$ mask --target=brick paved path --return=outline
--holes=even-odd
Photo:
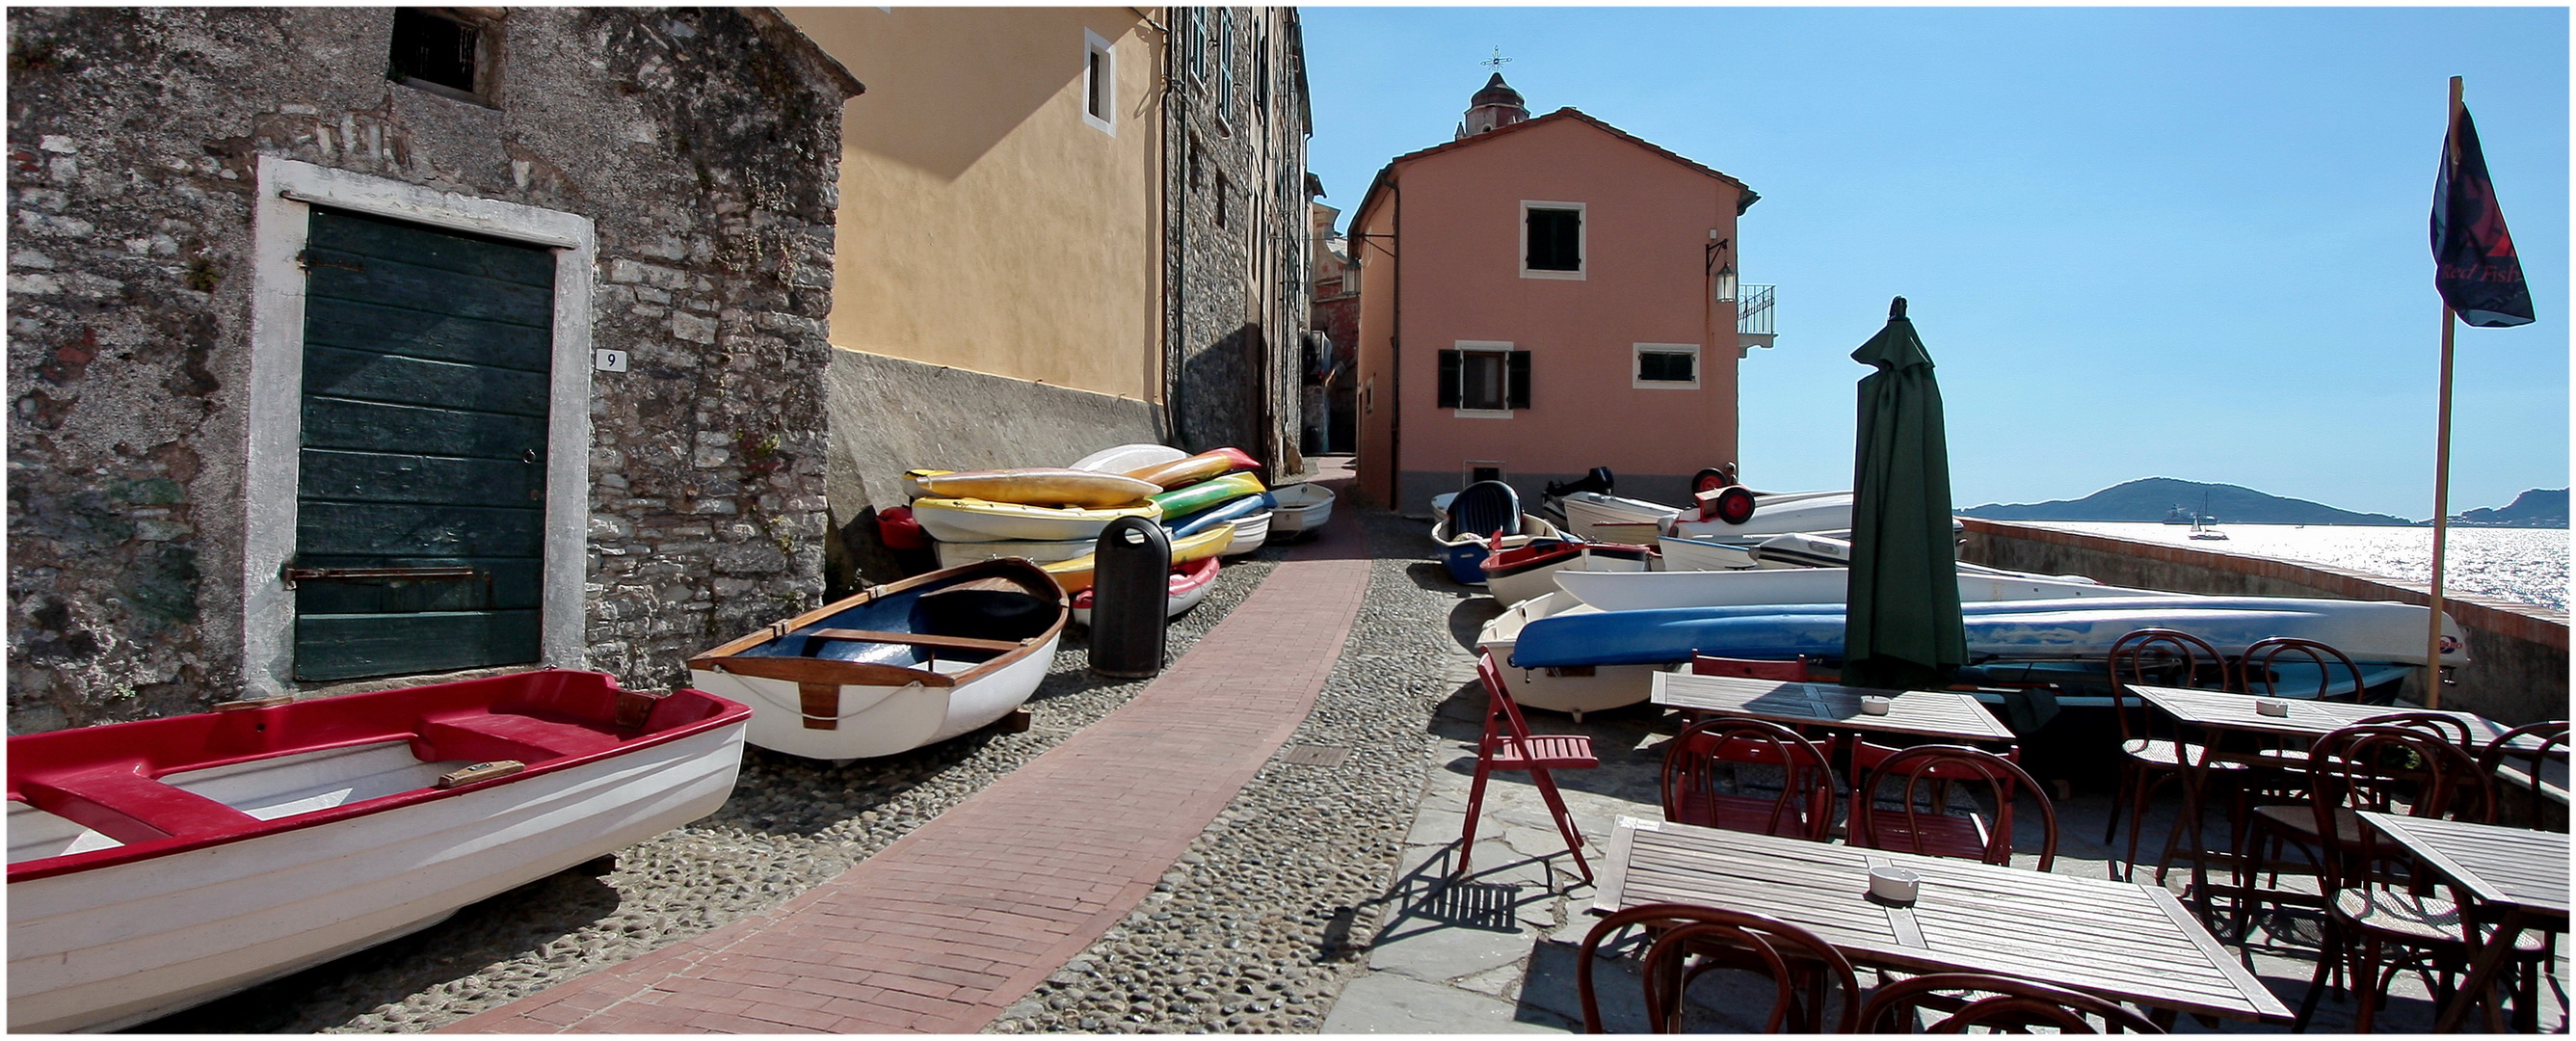
[[[1243,603],[1125,706],[856,866],[766,915],[756,916],[452,1024],[445,1030],[467,1032],[970,1032],[978,1030],[1120,921],[1306,717],[1340,651],[1370,580],[1363,535],[1347,503],[1319,539],[1292,552]]]

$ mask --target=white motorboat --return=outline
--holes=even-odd
[[[698,655],[688,662],[697,686],[752,706],[749,743],[792,755],[835,761],[895,754],[965,734],[1001,719],[1027,700],[1047,674],[1069,612],[1068,596],[1050,573],[1022,559],[1007,558],[945,569],[884,585],[773,625]]]
[[[212,712],[9,738],[8,1024],[12,1033],[120,1030],[437,924],[465,905],[597,858],[714,812],[736,784],[749,710],[694,689],[658,696],[622,691],[605,673],[545,670],[502,677],[298,701],[246,702]]]

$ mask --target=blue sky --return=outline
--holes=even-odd
[[[1495,47],[1535,115],[1569,105],[1746,181],[1763,196],[1740,224],[1743,280],[1779,284],[1779,346],[1742,362],[1741,461],[1746,482],[1764,488],[1847,487],[1858,366],[1847,355],[1884,323],[1889,296],[1902,295],[1940,370],[1958,505],[2070,498],[2146,475],[2234,483],[2347,508],[2423,518],[2431,513],[2439,311],[2426,230],[2449,75],[2461,75],[2539,313],[2531,326],[2458,331],[2451,509],[2503,505],[2522,489],[2568,485],[2568,16],[2565,8],[1303,8],[1315,124],[1309,163],[1347,214],[1388,157],[1448,140]]]

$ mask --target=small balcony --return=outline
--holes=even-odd
[[[1768,349],[1774,346],[1776,338],[1774,305],[1776,286],[1768,284],[1743,284],[1737,301],[1739,357],[1748,357],[1750,350],[1757,347]]]

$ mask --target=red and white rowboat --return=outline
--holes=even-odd
[[[1188,611],[1204,599],[1219,573],[1219,560],[1213,556],[1199,560],[1176,565],[1168,577],[1166,618],[1176,618]],[[1095,589],[1085,589],[1072,597],[1072,615],[1075,622],[1089,626]]]
[[[606,673],[544,670],[503,677],[299,701],[245,704],[213,712],[8,738],[8,1022],[11,1032],[109,1030],[144,1022],[433,925],[464,905],[591,860],[711,813],[729,797],[738,773],[749,709],[694,689],[658,696],[622,691]]]

